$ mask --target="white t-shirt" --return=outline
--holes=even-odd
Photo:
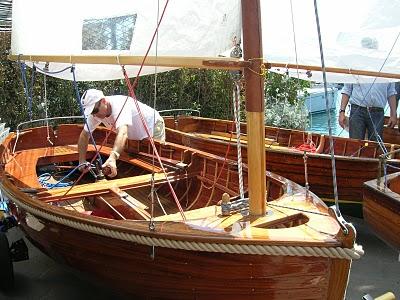
[[[135,104],[133,98],[122,95],[116,95],[114,96],[107,96],[105,97],[109,102],[111,106],[111,115],[103,119],[98,118],[91,114],[87,118],[87,123],[84,127],[85,131],[89,132],[87,125],[88,125],[91,132],[102,122],[107,128],[111,128],[116,119],[115,129],[117,129],[123,125],[128,125],[128,139],[137,140],[141,140],[148,137],[145,130]],[[159,113],[150,107],[138,101],[139,108],[149,129],[150,134],[152,135],[155,121],[153,121],[160,118]],[[125,106],[122,106],[127,98]],[[119,114],[122,108],[122,111],[120,115]]]

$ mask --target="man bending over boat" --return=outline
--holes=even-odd
[[[81,101],[87,121],[81,133],[78,141],[79,161],[80,165],[86,163],[86,156],[89,138],[89,128],[92,133],[101,122],[108,128],[114,127],[117,133],[113,147],[109,157],[102,166],[104,173],[110,177],[115,177],[117,174],[117,168],[116,163],[126,143],[127,139],[136,140],[141,140],[148,137],[133,98],[124,95],[104,96],[102,91],[94,89],[89,89],[82,96]],[[163,119],[156,110],[138,101],[139,108],[150,132],[157,141],[165,142],[165,127]],[[82,172],[85,167],[81,167]]]

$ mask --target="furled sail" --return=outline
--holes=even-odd
[[[322,41],[326,67],[350,70],[359,70],[400,74],[400,42],[398,38],[400,31],[400,1],[384,0],[348,0],[326,1],[317,1]],[[263,47],[264,59],[268,62],[286,64],[314,66],[321,66],[317,26],[313,0],[262,0],[261,5],[262,9]],[[364,77],[355,75],[327,73],[327,80],[331,82],[361,82],[374,81],[375,77]],[[322,82],[321,72],[305,70],[299,70],[299,78]],[[297,68],[293,68],[288,70],[291,76],[297,76]],[[286,72],[284,65],[279,71]],[[377,81],[388,80],[377,78]]]
[[[165,0],[158,1],[152,0],[140,1],[118,0],[55,1],[49,0],[27,1],[13,0],[12,54],[17,55],[76,56],[115,55],[115,64],[121,55],[144,56],[149,46],[166,2]],[[236,43],[240,43],[241,27],[240,0],[206,0],[196,1],[174,0],[169,2],[158,32],[158,40],[154,42],[149,53],[150,56],[215,57],[233,47]],[[101,80],[123,78],[119,65],[107,65],[95,60],[95,64],[85,65],[75,64],[77,80]],[[49,71],[59,70],[72,64],[68,62],[64,64],[49,62]],[[126,66],[129,76],[135,77],[140,66]],[[155,73],[155,66],[143,68],[141,74]],[[55,76],[65,79],[72,79],[71,73],[66,72]],[[44,67],[45,62],[36,62],[38,66]],[[158,73],[169,69],[159,67]]]

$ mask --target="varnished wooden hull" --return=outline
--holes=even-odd
[[[389,117],[385,117],[385,124],[383,132],[383,139],[385,143],[398,144],[400,144],[400,131],[398,125],[395,126],[395,128],[390,128],[387,126],[388,120],[389,122]]]
[[[368,141],[362,141],[345,138],[335,137],[334,141],[337,183],[339,200],[345,204],[354,204],[361,209],[362,199],[362,186],[364,182],[377,177],[379,162],[377,157],[380,153],[379,147],[376,143]],[[219,155],[223,156],[227,155],[231,159],[237,158],[236,137],[232,134],[232,142],[202,137],[191,132],[206,132],[206,130],[220,132],[236,131],[229,121],[190,117],[179,117],[175,123],[167,119],[167,140]],[[301,145],[307,137],[307,133],[300,131],[266,127],[266,136],[287,147],[266,147],[266,166],[268,170],[305,186],[305,164],[303,152],[293,149],[297,146]],[[319,153],[307,153],[307,172],[310,189],[326,201],[332,201],[334,198],[333,194],[332,163],[329,151],[329,140],[326,136],[322,146],[318,149],[321,142],[321,135],[313,134],[313,140]],[[242,145],[242,155],[245,162],[247,159],[246,145]],[[400,161],[394,158],[389,164],[400,167]],[[242,132],[246,132],[245,123],[241,127]],[[388,168],[388,172],[394,172],[394,168]],[[399,146],[395,145],[393,149]]]
[[[93,274],[109,286],[121,291],[143,298],[172,299],[230,299],[341,299],[344,283],[349,267],[349,261],[341,261],[337,259],[281,256],[239,255],[195,251],[173,250],[168,248],[145,246],[100,236],[76,230],[50,222],[45,222],[46,228],[39,234],[24,224],[24,229],[29,237],[46,253],[58,261],[87,273]],[[334,282],[340,290],[334,290],[329,282]],[[335,268],[341,269],[346,275],[334,272]]]
[[[365,220],[368,225],[378,237],[398,251],[400,253],[400,177],[400,173],[396,173],[388,176],[388,186],[385,190],[384,186],[383,177],[380,186],[377,185],[377,180],[373,180],[369,181],[364,184],[364,194],[363,192],[364,202],[363,211]]]
[[[23,230],[36,246],[53,258],[97,278],[112,288],[143,298],[152,299],[209,299],[217,297],[221,299],[343,299],[347,284],[352,256],[337,256],[335,250],[331,253],[329,249],[353,250],[355,233],[351,228],[349,236],[344,235],[336,218],[328,214],[328,208],[312,193],[305,194],[304,188],[279,176],[266,173],[267,188],[268,214],[260,217],[246,217],[239,213],[223,214],[219,201],[224,192],[233,197],[238,194],[237,167],[220,157],[186,147],[172,144],[157,145],[179,200],[184,209],[187,219],[184,223],[176,207],[166,215],[160,214],[154,216],[155,230],[150,230],[144,209],[132,211],[132,207],[115,206],[119,215],[124,215],[126,219],[95,216],[59,204],[85,197],[93,206],[99,199],[108,198],[113,206],[118,201],[108,188],[116,186],[128,192],[137,191],[146,191],[150,184],[145,174],[136,174],[138,167],[149,170],[147,157],[152,152],[147,142],[129,144],[127,148],[142,156],[133,156],[122,153],[120,159],[133,166],[134,176],[79,185],[67,193],[67,188],[54,191],[39,187],[37,183],[37,167],[45,163],[56,164],[65,161],[77,160],[76,146],[70,144],[76,141],[82,126],[59,126],[57,135],[51,135],[54,144],[49,146],[46,137],[43,133],[46,128],[33,129],[20,136],[14,153],[15,136],[9,137],[2,145],[2,192],[10,199],[12,211],[19,221]],[[157,191],[163,195],[162,201],[173,197],[164,188],[165,182],[155,173]],[[102,140],[107,131],[102,129],[95,132],[95,139]],[[166,211],[171,210],[170,205],[165,205]],[[185,161],[187,165],[183,170],[181,165]],[[243,185],[247,188],[247,175]],[[306,249],[313,249],[309,254]]]

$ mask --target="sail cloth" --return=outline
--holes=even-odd
[[[88,55],[114,55],[117,63],[119,55],[144,56],[148,48],[157,25],[157,15],[161,16],[166,0],[149,0],[143,1],[121,0],[71,0],[65,1],[43,0],[27,1],[13,0],[12,41],[11,53],[15,55]],[[240,0],[202,0],[196,1],[170,0],[159,30],[158,43],[154,42],[148,55],[153,56],[215,57],[233,47],[235,43],[240,43],[241,31]],[[124,78],[119,65],[75,64],[78,81],[106,80]],[[71,64],[49,63],[49,71],[61,70]],[[130,77],[136,76],[139,66],[127,66],[126,69]],[[155,73],[155,66],[143,68],[141,75]],[[68,71],[54,76],[71,80],[72,76]],[[157,72],[172,69],[158,67]],[[35,62],[40,67],[44,67],[45,62]]]
[[[70,0],[66,1],[42,0],[13,0],[12,54],[37,55],[115,55],[117,61],[118,55],[144,55],[155,31],[157,19],[157,0],[136,1],[128,0]],[[400,42],[396,39],[400,31],[400,1],[386,0],[318,0],[319,16],[326,67],[391,73],[400,74]],[[241,27],[240,0],[170,0],[159,30],[158,49],[157,56],[216,57],[241,41]],[[313,0],[261,0],[264,61],[273,63],[294,64],[321,67],[317,28]],[[100,80],[122,78],[119,66],[101,65],[84,65],[76,64],[78,80]],[[328,73],[328,82],[359,82],[384,81],[388,79]],[[321,71],[299,70],[299,78],[322,82]],[[137,75],[138,66],[128,66],[127,70],[130,77]],[[60,64],[50,63],[49,71],[61,69],[69,64]],[[146,67],[141,74],[154,73],[155,67]],[[297,77],[296,67],[288,70],[291,76]],[[154,43],[149,55],[156,56],[156,44]],[[57,76],[71,80],[71,74],[65,73]],[[165,0],[160,0],[160,12],[165,4]],[[169,69],[160,67],[156,70],[160,72]],[[274,71],[287,72],[284,67]],[[293,9],[293,23],[291,5]]]
[[[320,26],[326,67],[331,67],[379,72],[382,67],[382,72],[400,74],[400,41],[396,40],[400,32],[400,1],[386,0],[321,0],[317,1]],[[313,0],[261,0],[263,40],[263,53],[265,61],[287,64],[295,64],[317,66],[321,66],[317,27]],[[331,82],[372,82],[376,77],[351,76],[331,73],[327,73],[327,79]],[[322,82],[321,72],[313,71],[299,70],[299,78]],[[298,77],[296,68],[288,70],[291,76]],[[384,81],[388,79],[377,78],[376,81]],[[286,72],[285,68],[280,68],[280,72]],[[296,47],[295,49],[294,36],[296,40]],[[399,81],[394,79],[390,81]]]

